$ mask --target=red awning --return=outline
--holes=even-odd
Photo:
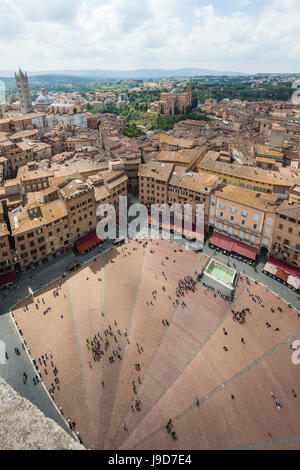
[[[0,275],[0,288],[4,288],[6,286],[10,284],[14,284],[15,282],[15,272],[9,272],[11,273],[7,273]]]
[[[230,252],[232,251],[232,249],[234,241],[230,239],[230,238],[226,236],[216,232],[217,233],[214,233],[210,240],[210,243],[218,247]]]
[[[278,268],[275,275],[276,277],[286,282],[287,282],[289,275],[287,272],[282,270],[283,269]]]
[[[88,249],[103,241],[101,238],[98,238],[96,231],[94,231],[79,240],[75,243],[75,246],[79,253],[82,253]]]
[[[257,252],[255,248],[253,247],[238,241],[234,241],[233,245],[232,250],[233,251],[237,253],[250,259],[255,260],[257,255]]]
[[[297,268],[290,266],[287,264],[274,258],[270,257],[268,261],[270,263],[288,273],[300,278],[300,272]]]

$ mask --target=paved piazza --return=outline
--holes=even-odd
[[[87,448],[96,449],[300,449],[300,365],[293,364],[291,344],[300,339],[300,319],[297,311],[278,298],[274,293],[241,273],[232,304],[199,283],[192,289],[187,289],[181,297],[176,296],[178,281],[189,275],[195,280],[208,264],[210,256],[185,250],[182,246],[163,240],[132,241],[103,253],[68,277],[52,283],[17,304],[12,314],[47,389],[62,418],[75,422],[75,430]],[[238,322],[231,313],[244,311],[244,322]],[[169,419],[176,439],[165,429]]]

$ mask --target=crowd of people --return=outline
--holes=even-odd
[[[219,290],[215,289],[214,287],[209,285],[204,282],[202,282],[202,285],[205,289],[205,295],[212,293],[215,298],[218,296],[222,298],[224,300],[231,303],[233,299],[233,296],[231,296],[231,297],[223,293]]]
[[[183,297],[189,292],[195,292],[197,288],[197,281],[191,276],[185,276],[183,279],[179,279],[176,289],[176,298]]]

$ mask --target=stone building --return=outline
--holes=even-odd
[[[27,72],[23,73],[20,68],[19,71],[15,74],[15,78],[17,86],[18,91],[18,95],[20,103],[20,109],[22,114],[32,113],[33,109],[33,108],[30,95]]]
[[[218,188],[222,182],[220,178],[202,173],[197,173],[189,172],[186,168],[177,166],[169,163],[150,162],[139,166],[139,202],[146,205],[149,210],[151,209],[151,204],[167,204],[170,206],[174,204],[178,204],[183,208],[183,204],[191,204],[193,208],[192,211],[192,222],[195,223],[195,204],[204,204],[204,222],[206,226],[208,222],[208,214],[211,195],[214,189]]]
[[[4,218],[4,214],[2,202],[0,202],[0,273],[9,272],[13,270],[13,263],[10,245],[9,240],[9,232]]]
[[[156,112],[163,114],[175,115],[176,114],[186,114],[188,110],[192,104],[192,87],[188,86],[186,92],[182,93],[161,93],[160,100],[149,104],[149,109]]]
[[[263,194],[229,184],[213,195],[210,202],[209,224],[214,230],[214,234],[211,239],[211,243],[229,252],[233,251],[254,260],[261,250],[266,254],[269,252],[272,242],[276,208],[279,204],[279,198],[270,194]]]
[[[80,179],[75,179],[60,189],[59,196],[64,202],[69,217],[70,233],[71,241],[75,241],[87,234],[96,228],[96,204],[94,190],[92,186]]]
[[[42,412],[27,399],[21,396],[9,385],[0,376],[0,408],[1,422],[0,445],[1,450],[61,450],[84,450],[84,447],[76,441],[68,434],[55,422],[51,419],[47,418]]]
[[[276,209],[276,217],[273,236],[273,242],[271,252],[272,256],[282,260],[287,263],[300,268],[300,204],[292,201],[285,201]]]
[[[42,112],[46,112],[51,104],[55,101],[54,100],[47,92],[45,88],[42,88],[40,93],[37,99],[34,104],[35,108],[39,111]]]
[[[61,252],[70,245],[70,237],[67,211],[63,202],[58,200],[48,203],[40,203],[38,202],[29,204],[24,207],[20,207],[9,214],[11,229],[15,244],[15,269],[20,270],[29,269],[34,265],[38,265],[47,261]]]

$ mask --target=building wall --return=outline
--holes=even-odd
[[[270,250],[271,246],[275,221],[275,215],[271,212],[266,211],[233,201],[213,195],[210,202],[209,221],[209,225],[214,227],[215,231],[226,234],[228,236],[254,246],[259,249],[263,247]]]
[[[273,236],[273,241],[271,251],[272,256],[297,267],[300,268],[300,217],[298,220],[293,218],[282,215],[277,214],[276,217]]]
[[[19,70],[19,71],[15,76],[18,92],[18,97],[19,97],[21,113],[26,114],[32,112],[33,110],[32,102],[31,101],[29,87],[27,73],[23,74],[21,70]]]
[[[68,214],[71,241],[73,242],[94,230],[96,227],[96,205],[94,192],[93,188],[76,196],[64,199]]]
[[[150,211],[151,204],[167,204],[170,206],[174,204],[180,204],[183,211],[183,204],[192,204],[192,222],[196,224],[196,204],[204,204],[204,221],[205,225],[208,225],[208,217],[211,193],[209,190],[207,193],[201,191],[201,189],[197,190],[184,189],[180,186],[172,184],[169,182],[162,181],[157,178],[143,176],[139,176],[139,202],[146,205]]]
[[[231,175],[225,172],[217,171],[210,169],[203,168],[200,161],[200,163],[198,166],[198,171],[205,173],[216,175],[223,179],[225,184],[233,184],[238,186],[242,188],[249,189],[255,191],[278,195],[283,199],[287,197],[289,192],[290,186],[277,185],[260,181],[255,182],[255,181],[242,177]]]
[[[20,233],[14,237],[16,253],[21,270],[23,270],[27,267],[30,267],[34,264],[40,264],[52,258],[52,256],[70,244],[70,237],[67,217],[65,217],[35,229],[29,230],[23,233]]]
[[[38,178],[37,176],[37,178],[22,180],[21,182],[23,190],[25,193],[32,192],[41,191],[39,190],[45,189],[49,187],[49,178],[51,177],[42,177]],[[26,174],[27,178],[29,177],[28,173],[27,175]]]
[[[8,235],[3,235],[1,236],[0,237],[0,273],[3,273],[13,271],[13,263],[11,251],[9,241]]]

